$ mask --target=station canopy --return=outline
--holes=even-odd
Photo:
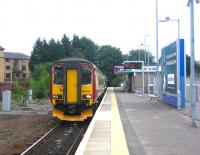
[[[115,66],[114,69],[114,73],[117,74],[124,74],[136,72],[155,72],[157,71],[157,67],[155,63],[147,65],[145,65],[147,64],[143,65],[143,61],[124,61],[122,64],[122,66]],[[161,70],[160,65],[158,71],[160,72]]]

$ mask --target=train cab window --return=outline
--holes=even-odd
[[[59,84],[57,85],[63,84],[63,80],[64,82],[63,77],[63,68],[61,67],[55,67],[54,70],[54,84]]]
[[[92,72],[92,68],[89,66],[83,66],[82,69],[82,77],[81,84],[85,85],[90,84],[91,84]]]

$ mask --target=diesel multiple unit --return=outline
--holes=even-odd
[[[88,117],[92,117],[97,107],[98,99],[104,92],[106,88],[106,78],[104,74],[92,63],[84,59],[76,58],[65,58],[54,63],[51,68],[51,101],[53,105],[53,116],[61,120],[68,121],[82,121],[88,118]]]

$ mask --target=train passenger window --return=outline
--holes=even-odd
[[[63,84],[63,68],[61,67],[55,67],[54,70],[54,84],[59,84],[57,85],[62,84]]]
[[[82,77],[81,84],[85,85],[90,84],[91,84],[92,70],[93,69],[89,66],[83,66],[82,69]]]

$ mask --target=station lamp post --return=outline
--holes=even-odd
[[[145,56],[145,64],[147,61],[147,65],[148,77],[148,95],[149,93],[149,85],[150,81],[149,77],[149,50],[148,46],[150,45],[147,45],[146,40],[147,37],[149,37],[149,34],[145,34],[147,35],[144,35],[144,42]],[[147,51],[148,53],[146,53]],[[145,55],[147,54],[147,56]]]
[[[159,94],[158,91],[159,93],[158,88],[159,83],[158,80],[158,71],[159,67],[158,56],[158,49],[159,51],[158,47],[159,49],[158,40],[158,0],[156,0],[156,59],[157,63],[156,76],[156,86],[157,84],[156,89],[156,93],[158,97]]]
[[[144,44],[145,56],[145,64],[147,62],[146,53],[147,49],[146,38],[150,35],[148,34],[146,35],[144,35]]]
[[[191,59],[190,68],[190,79],[191,95],[191,111],[192,125],[190,126],[194,127],[197,127],[195,120],[196,120],[196,111],[195,94],[195,60],[194,55],[195,51],[194,44],[194,0],[188,0],[187,5],[189,8],[190,6],[190,55]],[[196,0],[197,5],[199,2],[199,0]]]
[[[141,52],[143,44],[142,42],[141,44],[137,46],[139,51],[138,55],[139,53],[139,61],[144,59],[141,58]]]

